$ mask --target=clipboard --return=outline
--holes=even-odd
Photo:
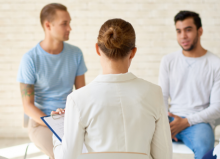
[[[42,120],[53,133],[59,140],[61,143],[62,141],[62,139],[64,134],[63,129],[64,131],[64,114],[58,115],[54,114],[56,115],[46,116],[41,117]]]
[[[64,135],[64,121],[65,115],[63,114],[59,115],[55,114],[50,116],[45,116],[41,117],[42,120],[53,133],[59,140],[62,144],[62,139]],[[82,153],[88,153],[88,151],[84,143],[83,142],[83,146]]]

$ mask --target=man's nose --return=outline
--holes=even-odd
[[[68,27],[68,31],[71,31],[72,29],[70,25]]]
[[[185,31],[182,31],[181,33],[181,37],[182,39],[186,39],[187,37],[187,35]]]

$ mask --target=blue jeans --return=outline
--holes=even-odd
[[[212,127],[207,123],[200,123],[195,125],[194,125],[187,128],[180,132],[176,135],[176,138],[181,141],[193,151],[195,155],[195,159],[202,159],[205,154],[209,151],[214,148],[214,133]],[[169,121],[171,122],[175,119],[173,117],[169,117]]]
[[[213,154],[213,149],[211,150],[204,156],[203,157],[202,159],[216,159],[216,154],[214,157]]]

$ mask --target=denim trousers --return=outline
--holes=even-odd
[[[215,142],[213,129],[212,128],[209,123],[200,123],[189,127],[183,130],[176,135],[176,138],[181,141],[194,152],[194,158],[197,159],[202,159],[205,154],[209,151],[214,148],[214,142]],[[169,121],[171,122],[175,119],[173,117],[169,117]]]
[[[204,155],[202,159],[216,159],[217,158],[215,154],[215,156],[213,156],[213,150],[215,149],[210,150],[205,156]]]

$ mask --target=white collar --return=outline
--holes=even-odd
[[[119,82],[131,80],[137,78],[135,75],[129,72],[128,73],[120,74],[107,74],[103,75],[102,73],[102,75],[98,75],[94,80],[96,82]]]

